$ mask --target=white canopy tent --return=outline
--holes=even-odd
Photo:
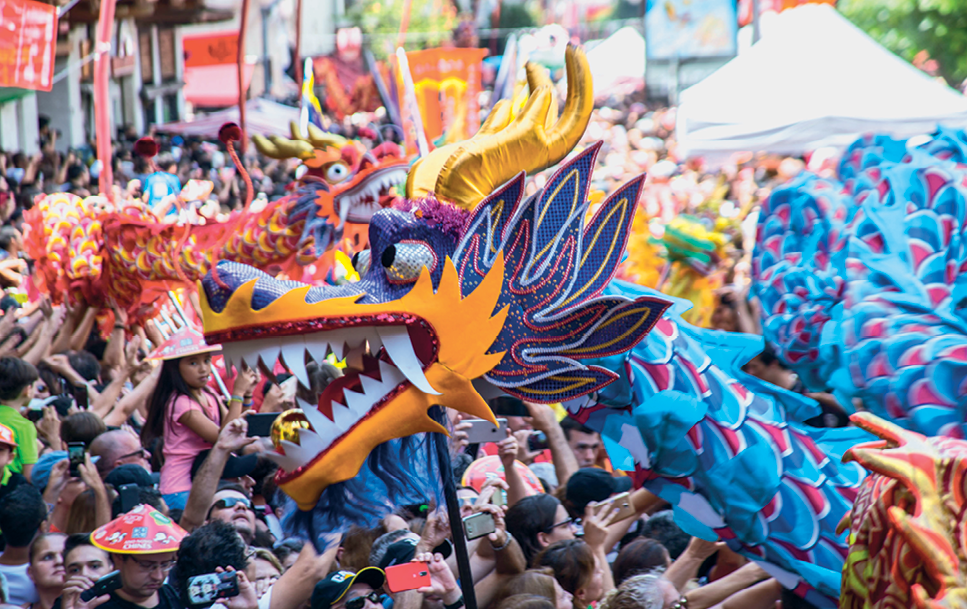
[[[264,99],[257,98],[246,101],[246,128],[248,135],[285,135],[289,133],[289,123],[293,121],[298,124],[300,109]],[[217,139],[219,128],[227,122],[240,123],[238,106],[213,113],[196,116],[194,120],[169,123],[157,126],[159,131],[184,135]]]
[[[932,132],[938,124],[967,128],[967,97],[933,79],[879,45],[828,5],[808,4],[777,15],[756,45],[698,84],[682,92],[677,117],[676,133],[681,153],[689,157],[704,156],[712,162],[736,152],[766,152],[797,155],[826,146],[843,148],[865,133],[880,132],[903,138]]]
[[[631,27],[626,27],[620,29],[609,37],[587,51],[587,57],[593,80],[593,85],[595,98],[606,97],[610,94],[636,90],[644,85],[645,63],[645,40],[637,30]]]

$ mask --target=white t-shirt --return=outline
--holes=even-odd
[[[14,566],[8,565],[0,565],[0,572],[6,580],[8,595],[7,604],[20,605],[27,603],[33,603],[39,600],[34,584],[27,574],[28,564]]]

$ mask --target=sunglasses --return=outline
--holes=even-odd
[[[136,451],[123,455],[117,458],[117,461],[134,457],[142,457],[146,459],[149,459],[151,455],[146,449],[142,448]]]
[[[366,595],[350,599],[345,602],[345,609],[364,609],[367,600],[375,604],[379,604],[381,597],[379,593],[372,591]]]
[[[232,508],[239,504],[240,504],[245,508],[254,512],[254,509],[251,501],[246,498],[238,497],[229,497],[227,498],[220,499],[212,505],[212,510],[217,509],[223,509]]]

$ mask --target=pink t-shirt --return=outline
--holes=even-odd
[[[180,422],[180,418],[191,410],[198,410],[219,426],[221,415],[217,397],[207,388],[203,390],[207,403],[204,407],[188,395],[177,395],[168,405],[164,427],[164,447],[163,452],[165,459],[161,472],[159,489],[162,494],[171,494],[190,490],[192,485],[191,476],[191,467],[198,454],[204,450],[212,448],[212,444],[206,441],[184,424]]]

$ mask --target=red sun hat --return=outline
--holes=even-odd
[[[187,532],[165,515],[150,506],[142,504],[92,532],[91,538],[93,545],[110,553],[125,554],[156,554],[177,551]]]
[[[200,332],[189,326],[185,326],[177,331],[148,356],[148,359],[169,360],[207,352],[220,351],[221,345],[208,345]]]
[[[503,466],[499,456],[487,456],[473,462],[465,471],[461,482],[462,486],[473,488],[479,493],[487,480],[492,477],[498,477],[502,480],[506,480]],[[535,495],[544,493],[543,486],[535,474],[524,464],[515,460],[514,466],[528,490],[528,495]]]

